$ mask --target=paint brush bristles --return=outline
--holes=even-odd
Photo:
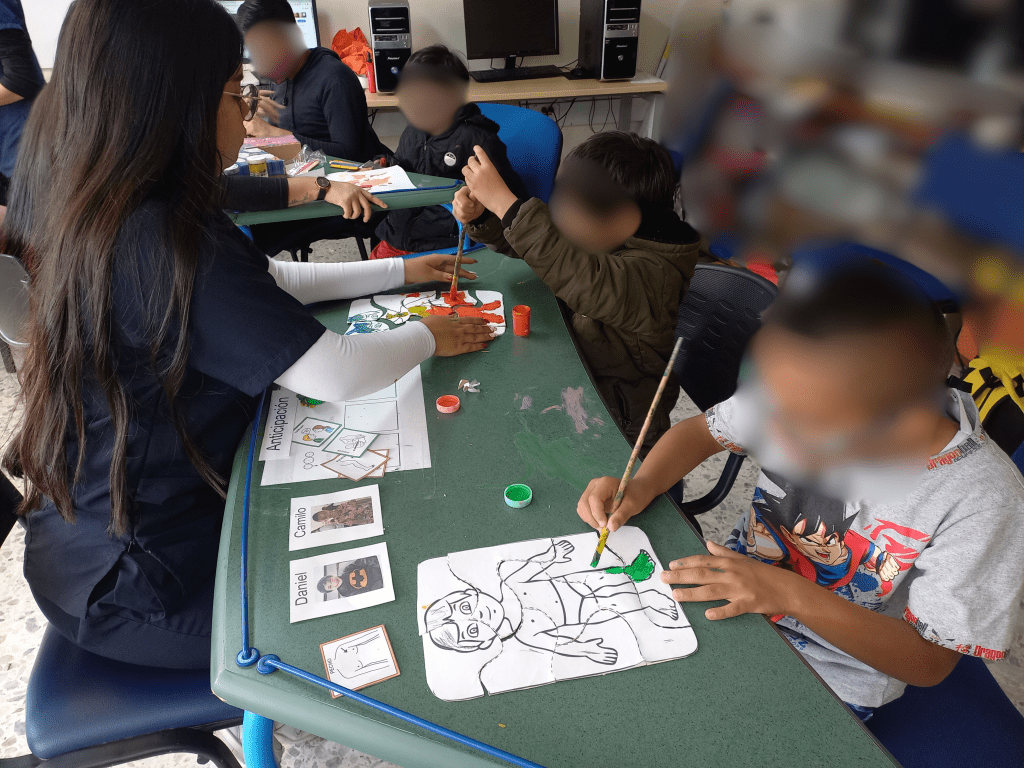
[[[676,342],[650,408],[614,497],[609,517],[614,515],[622,501],[636,462],[657,408],[671,374],[682,343],[682,336]],[[596,567],[607,541],[609,530],[605,526],[601,531],[598,545],[590,567]]]
[[[455,263],[452,276],[452,281],[449,293],[450,300],[453,304],[457,298],[457,288],[459,273],[463,256],[466,235],[465,228],[460,228]]]

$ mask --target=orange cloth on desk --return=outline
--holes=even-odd
[[[366,76],[367,72],[367,54],[371,51],[368,42],[360,28],[356,28],[353,32],[342,29],[334,36],[331,46],[332,50],[337,53],[343,62],[358,75]]]

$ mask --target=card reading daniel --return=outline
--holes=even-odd
[[[386,542],[344,551],[329,553],[290,562],[290,623],[357,610],[393,601],[395,598]]]

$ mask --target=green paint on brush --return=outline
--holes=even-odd
[[[634,582],[641,582],[650,579],[654,571],[654,562],[650,555],[642,549],[635,559],[628,565],[623,567],[615,566],[604,569],[605,573],[616,574],[625,574],[628,578]],[[596,566],[596,561],[590,565]]]

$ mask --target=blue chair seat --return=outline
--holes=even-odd
[[[191,670],[160,669],[124,664],[88,653],[67,640],[50,627],[46,631],[37,654],[26,697],[26,738],[32,753],[40,758],[49,759],[68,752],[166,730],[240,719],[244,712],[217,699],[210,690],[209,669]]]
[[[908,687],[902,697],[878,709],[865,725],[905,768],[951,768],[965,766],[983,766],[987,768],[1019,768],[1024,765],[1024,718],[1003,692],[981,659],[967,656],[959,661],[951,674],[939,685],[928,688]]]

